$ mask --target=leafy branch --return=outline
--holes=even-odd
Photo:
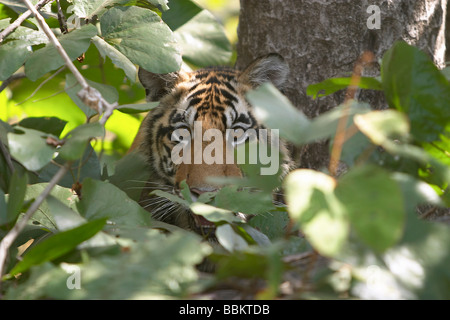
[[[23,0],[29,11],[25,12],[23,18],[15,20],[20,22],[7,29],[2,32],[2,39],[10,33],[32,14],[37,20],[40,26],[51,42],[56,48],[61,57],[63,58],[67,67],[72,73],[82,88],[77,94],[82,101],[103,116],[100,121],[100,124],[104,125],[115,109],[119,104],[116,102],[111,104],[105,100],[98,90],[90,86],[75,66],[62,46],[36,7],[41,7],[50,1],[41,1],[35,8],[29,0]],[[54,176],[49,183],[46,188],[38,197],[29,208],[21,220],[17,222],[11,230],[5,236],[0,243],[0,277],[3,277],[4,269],[7,259],[7,254],[9,249],[13,242],[25,227],[32,216],[52,190],[67,172],[69,170],[71,162],[67,162]],[[0,279],[0,283],[4,280]]]
[[[58,51],[60,55],[64,60],[66,65],[75,77],[82,88],[77,94],[80,99],[87,105],[98,112],[100,114],[104,114],[100,122],[103,126],[119,104],[116,102],[112,104],[106,101],[98,90],[90,86],[75,66],[62,46],[48,25],[45,20],[31,3],[29,0],[23,0],[28,8],[34,15],[42,29]]]

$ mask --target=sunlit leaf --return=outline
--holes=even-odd
[[[243,251],[248,247],[248,243],[238,234],[234,231],[231,225],[227,224],[224,224],[217,227],[216,232],[216,236],[220,244],[226,249],[230,252],[239,251]]]
[[[315,99],[325,96],[329,95],[343,89],[347,88],[351,83],[351,77],[345,78],[333,78],[327,79],[319,83],[315,84],[309,85],[307,89],[307,95],[311,96]],[[361,77],[358,83],[358,87],[363,89],[382,90],[382,85],[380,81],[374,78],[366,77]]]
[[[152,11],[137,7],[123,7],[119,8],[113,8],[109,10],[101,17],[100,22],[103,39],[109,44],[123,54],[134,63],[148,71],[156,73],[167,73],[179,70],[181,63],[181,57],[171,30],[163,23],[158,15]]]
[[[286,198],[288,206],[288,211],[292,219],[300,224],[301,229],[313,246],[321,253],[328,256],[333,256],[339,253],[347,238],[349,233],[349,221],[344,206],[339,200],[334,193],[336,186],[336,181],[331,177],[322,173],[311,170],[303,169],[292,171],[285,179]]]

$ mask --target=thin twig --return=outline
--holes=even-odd
[[[0,285],[2,281],[2,277],[4,273],[4,269],[8,255],[8,251],[10,247],[17,237],[26,226],[28,222],[34,213],[50,193],[53,188],[64,176],[68,171],[71,163],[66,163],[53,177],[48,184],[42,193],[38,195],[36,199],[31,205],[24,215],[5,236],[0,243]]]
[[[80,84],[84,88],[90,87],[87,82],[75,66],[70,58],[62,46],[59,41],[45,21],[45,20],[42,16],[31,3],[29,0],[23,0],[29,10],[31,10],[39,24],[41,28],[55,47],[62,58],[64,59],[65,63],[69,69],[74,75],[76,79]]]
[[[24,78],[26,77],[25,73],[22,72],[11,75],[8,79],[4,80],[0,86],[0,93],[12,82],[19,79]]]
[[[372,52],[366,51],[361,56],[359,60],[356,65],[351,78],[350,84],[347,90],[341,117],[339,120],[334,141],[329,164],[329,171],[332,176],[337,176],[337,171],[342,151],[342,149],[346,139],[347,132],[346,128],[349,115],[350,103],[354,100],[362,74],[365,66],[370,63],[374,60],[374,56]]]
[[[31,10],[27,10],[12,23],[1,32],[0,33],[0,45],[4,40],[4,39],[18,27],[27,19],[31,16],[32,12]],[[42,0],[37,3],[35,8],[39,9],[38,10],[53,0]]]
[[[46,79],[41,83],[39,85],[29,96],[22,101],[17,103],[16,106],[24,103],[33,97],[47,82],[51,80],[60,73],[64,70],[65,70],[66,66],[64,64],[64,66],[57,70],[56,72]]]

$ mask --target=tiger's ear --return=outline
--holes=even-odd
[[[240,80],[245,83],[249,83],[252,87],[256,87],[260,85],[265,82],[272,82],[273,85],[279,89],[282,89],[287,79],[289,72],[289,68],[283,57],[280,54],[272,53],[265,56],[256,59],[244,70],[240,76]]]
[[[157,101],[167,94],[168,94],[178,81],[180,77],[180,72],[175,72],[164,74],[155,74],[141,68],[139,68],[138,76],[141,83],[145,89],[146,93],[146,101]]]

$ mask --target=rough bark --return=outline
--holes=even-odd
[[[378,61],[396,40],[402,39],[421,48],[430,55],[439,67],[443,67],[445,62],[445,23],[447,0],[285,0],[241,0],[241,8],[238,35],[239,40],[237,48],[238,56],[236,66],[242,68],[258,56],[272,52],[276,52],[282,55],[290,66],[291,72],[285,93],[292,103],[310,117],[314,117],[342,103],[344,96],[343,92],[315,100],[305,94],[308,85],[319,82],[331,77],[349,76],[362,52],[369,50],[374,53]],[[319,168],[328,164],[328,144],[324,142],[305,146],[296,151],[295,157],[300,167]],[[385,104],[383,94],[363,90],[358,98],[369,103],[375,108],[383,108]],[[377,5],[380,9],[381,24],[379,29],[368,29],[367,20],[373,14],[366,11],[370,5]],[[379,75],[379,66],[377,65],[365,71],[367,75]]]

